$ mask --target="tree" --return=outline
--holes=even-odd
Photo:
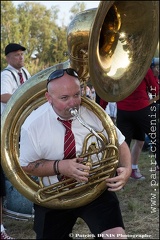
[[[70,20],[72,20],[75,16],[76,14],[80,12],[85,10],[86,6],[84,2],[76,2],[72,7],[70,11],[70,13],[72,13],[71,17],[70,15]]]
[[[58,14],[59,10],[58,6],[53,6],[48,10],[44,5],[37,2],[33,2],[27,1],[20,4],[16,7],[13,5],[12,1],[1,1],[1,66],[2,70],[6,66],[6,62],[4,54],[4,49],[7,44],[11,42],[15,42],[21,44],[26,48],[25,61],[25,65],[31,74],[32,75],[46,68],[65,61],[69,58],[68,54],[67,39],[67,27],[62,23],[62,27],[58,26],[56,22],[58,18]],[[81,2],[76,2],[73,6],[70,11],[72,14],[72,18],[79,12],[85,10],[85,4]]]
[[[19,36],[19,24],[17,20],[17,14],[16,9],[11,1],[1,1],[1,68],[3,69],[6,65],[6,63],[4,53],[5,46],[9,43],[14,42],[21,43]]]
[[[16,42],[21,44],[26,47],[25,65],[31,73],[32,75],[37,72],[49,66],[53,66],[61,61],[66,61],[67,58],[64,52],[67,52],[66,33],[66,27],[61,28],[56,24],[57,16],[59,10],[57,6],[48,10],[47,10],[45,6],[40,4],[36,2],[25,2],[18,5],[17,10],[13,5],[11,1],[2,1],[2,11],[1,34],[2,47],[1,49],[3,56],[4,56],[4,49],[7,44],[11,42]],[[1,59],[2,70],[6,65],[5,57]]]
[[[52,47],[56,53],[60,42],[58,39],[57,33],[59,28],[56,23],[57,18],[59,9],[56,7],[52,8],[48,11],[45,6],[38,3],[25,2],[25,3],[19,6],[17,12],[18,10],[19,18],[19,22],[21,22],[21,31],[23,34],[23,38],[24,40],[26,35],[28,36],[28,40],[26,37],[26,44],[28,49],[30,49],[30,58],[35,52],[36,62],[37,64],[38,62],[38,70],[41,70],[49,66],[51,66],[58,63],[57,60],[57,56],[56,58],[54,54],[52,54]],[[64,29],[62,30],[61,28],[61,35],[65,34]],[[32,59],[31,64],[35,63],[35,59]],[[25,29],[26,32],[24,32],[24,27]],[[63,49],[63,46],[60,48]]]

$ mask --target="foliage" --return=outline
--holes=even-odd
[[[74,4],[70,11],[73,15],[72,14],[70,18],[72,21],[73,18],[76,14],[85,10],[85,4],[84,3],[76,2],[76,4]]]
[[[44,5],[37,2],[33,2],[27,1],[18,5],[16,9],[12,1],[1,1],[1,65],[1,69],[6,68],[6,60],[4,55],[4,51],[5,47],[8,43],[15,42],[21,44],[26,47],[25,60],[25,66],[29,71],[32,75],[46,68],[65,61],[68,59],[68,51],[66,37],[67,31],[67,27],[62,23],[62,27],[58,26],[56,22],[58,18],[58,14],[59,10],[58,6],[53,6],[48,10]],[[85,9],[84,3],[75,3],[71,12],[73,18],[76,13]]]

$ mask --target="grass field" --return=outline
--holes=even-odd
[[[155,165],[153,165],[153,159],[148,152],[142,152],[140,157],[139,164],[139,168],[146,178],[145,180],[138,180],[140,181],[130,179],[124,189],[118,192],[117,192],[120,202],[123,217],[126,229],[126,233],[129,239],[159,239],[159,183],[159,172],[155,172]],[[7,217],[4,213],[3,220],[8,234],[17,239],[35,239],[35,234],[33,230],[32,231],[33,222],[32,220],[24,221],[17,220]],[[80,219],[78,219],[75,225],[73,230],[73,234],[81,234],[86,235],[90,233],[90,232],[86,224]],[[90,239],[85,237],[83,238],[78,237],[73,239]]]

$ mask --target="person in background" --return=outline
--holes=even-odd
[[[6,61],[8,65],[7,66],[1,73],[1,115],[2,115],[7,103],[11,97],[14,92],[27,80],[32,76],[30,74],[24,66],[24,52],[26,48],[16,43],[10,43],[5,47],[5,51]],[[3,225],[3,212],[2,214],[3,206],[3,198],[4,198],[6,194],[5,187],[5,176],[1,165],[1,173],[0,171],[1,177],[1,194],[0,198],[1,218],[1,239],[14,239],[7,235],[7,234]]]
[[[89,176],[90,167],[83,164],[83,158],[79,157],[82,151],[85,137],[91,132],[77,120],[77,118],[72,116],[70,109],[77,109],[80,117],[85,120],[96,131],[102,131],[107,138],[108,136],[102,125],[101,121],[93,112],[81,104],[81,91],[80,82],[77,74],[75,70],[71,68],[57,70],[51,73],[47,81],[47,90],[45,94],[47,102],[36,109],[26,119],[21,127],[20,152],[19,161],[22,168],[26,173],[33,176],[42,177],[42,181],[45,186],[61,181],[65,178],[70,178],[79,182],[87,183]],[[78,217],[82,218],[86,223],[90,229],[91,233],[95,235],[102,234],[108,240],[112,234],[112,239],[126,239],[125,228],[123,222],[118,199],[115,192],[123,188],[130,176],[131,172],[131,158],[129,149],[122,134],[116,126],[119,145],[119,165],[117,169],[117,176],[112,177],[105,180],[107,188],[103,193],[90,203],[80,207],[67,209],[51,209],[35,204],[34,205],[35,214],[34,219],[34,230],[36,233],[36,239],[71,239],[71,235],[73,227]],[[66,131],[66,124],[70,124],[70,130]],[[71,147],[70,151],[66,154],[66,149]],[[95,137],[90,140],[95,142]],[[72,132],[69,138],[68,132]]]
[[[107,113],[111,118],[114,124],[116,124],[117,112],[117,107],[116,102],[108,102],[107,106],[106,106],[105,110]]]
[[[84,87],[84,83],[82,86],[81,84],[81,96],[85,96],[95,101],[95,90],[93,86],[86,85],[86,87]]]
[[[138,160],[140,156],[144,143],[144,139],[145,133],[139,129],[135,129],[134,131],[133,140],[133,144],[131,148],[131,154],[132,166],[132,170],[136,169],[136,175],[132,173],[134,173],[134,171],[132,171],[131,178],[137,179],[139,180],[143,180],[146,178],[139,172],[138,165]],[[114,124],[116,125],[117,113],[117,107],[116,102],[107,102],[101,99],[100,102],[101,105],[107,113],[111,118]]]
[[[92,85],[91,87],[91,99],[95,101],[96,97],[95,89]]]
[[[26,48],[16,43],[11,43],[6,46],[5,51],[6,60],[7,64],[8,64],[6,68],[1,71],[1,113],[2,113],[8,101],[17,88],[21,86],[22,82],[23,83],[31,77],[30,73],[28,71],[24,66],[24,53],[26,49]]]
[[[152,149],[151,142],[152,142],[150,138],[148,136],[142,129],[138,128],[135,129],[133,140],[134,138],[135,140],[131,150],[132,167],[132,171],[131,178],[139,180],[144,180],[145,178],[145,176],[140,173],[138,165],[138,162],[140,155],[144,148],[144,144],[146,143],[146,149],[148,150]],[[159,82],[157,78],[159,75],[159,67],[158,69],[159,60],[157,57],[154,61],[154,58],[150,67],[153,73],[154,77],[156,77],[156,80],[159,84]],[[153,104],[152,103],[152,100],[153,98],[151,93],[150,92],[148,93],[149,97],[149,105]],[[153,105],[155,106],[157,111],[156,110],[157,115],[156,117],[157,119],[159,115],[159,109],[157,103],[157,102]],[[158,169],[158,164],[157,166],[157,171]],[[160,121],[158,119],[156,120]],[[158,98],[158,95],[157,96]]]
[[[92,96],[90,87],[87,85],[86,88],[86,96],[91,99],[92,99]]]
[[[150,147],[151,142],[147,134],[145,134],[145,139],[142,149],[143,152],[149,151],[151,146]]]
[[[132,94],[123,100],[118,102],[117,103],[117,127],[119,128],[126,138],[126,141],[129,147],[132,139],[137,128],[141,131],[143,136],[148,135],[150,139],[154,144],[152,147],[151,151],[155,157],[155,161],[156,160],[153,164],[155,169],[159,169],[159,121],[157,121],[158,112],[158,108],[157,108],[155,103],[150,104],[149,93],[150,92],[154,98],[159,95],[159,85],[158,76],[159,72],[157,67],[154,65],[155,71],[153,75],[153,69],[149,68],[143,80]],[[140,179],[144,176],[140,172],[138,165],[138,158],[132,158],[132,168],[133,166],[131,177],[135,179]],[[136,146],[140,153],[144,143],[144,139],[136,143],[140,146]],[[135,154],[135,149],[134,152]]]
[[[104,110],[106,109],[108,102],[103,99],[96,93],[95,102],[101,106]]]
[[[141,173],[138,167],[138,161],[145,142],[147,138],[149,143],[150,141],[150,148],[148,144],[147,147],[149,151],[151,147],[151,139],[149,142],[148,136],[144,131],[135,124],[133,130],[132,128],[133,137],[132,135],[133,144],[131,148],[132,169],[131,179],[141,180],[145,180],[145,176],[141,174]],[[159,85],[157,85],[157,83],[159,84],[159,82],[157,78],[158,76],[159,78],[159,70],[158,63],[159,65],[159,60],[157,57],[154,62],[153,60],[152,63],[150,67],[153,73],[153,75],[150,70],[149,72],[151,73],[151,77],[154,83],[154,79],[155,79],[157,90],[159,87]],[[116,126],[116,122],[115,120],[116,118],[114,113],[114,117],[113,119],[112,119],[112,115],[113,115],[110,111],[110,106],[110,102],[107,102],[99,97],[100,96],[96,95],[97,97],[96,99],[98,104],[106,111],[111,118]],[[148,106],[151,105],[152,101],[152,92],[147,91],[147,95],[146,95],[148,99]],[[157,114],[156,115],[157,119],[159,117],[159,100],[157,100],[156,103]],[[157,163],[157,165],[157,171],[159,168]],[[153,85],[153,89],[154,87],[156,85]],[[128,102],[128,108],[129,106],[130,102],[129,104]],[[116,115],[117,113],[117,108],[116,110]],[[115,104],[113,103],[111,103],[111,104]],[[159,119],[156,120],[158,120],[159,123]],[[144,89],[145,91],[145,86]],[[143,88],[142,91],[143,93]],[[132,104],[131,107],[132,109]]]
[[[1,233],[1,237],[0,239],[13,239],[13,238],[9,236],[6,232],[6,230],[3,224],[3,197],[7,196],[6,195],[5,184],[5,177],[1,164],[0,167],[1,168],[0,171],[1,182],[0,193],[0,217]]]

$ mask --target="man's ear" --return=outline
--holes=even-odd
[[[52,103],[52,100],[49,93],[47,92],[46,91],[45,96],[49,103]]]

